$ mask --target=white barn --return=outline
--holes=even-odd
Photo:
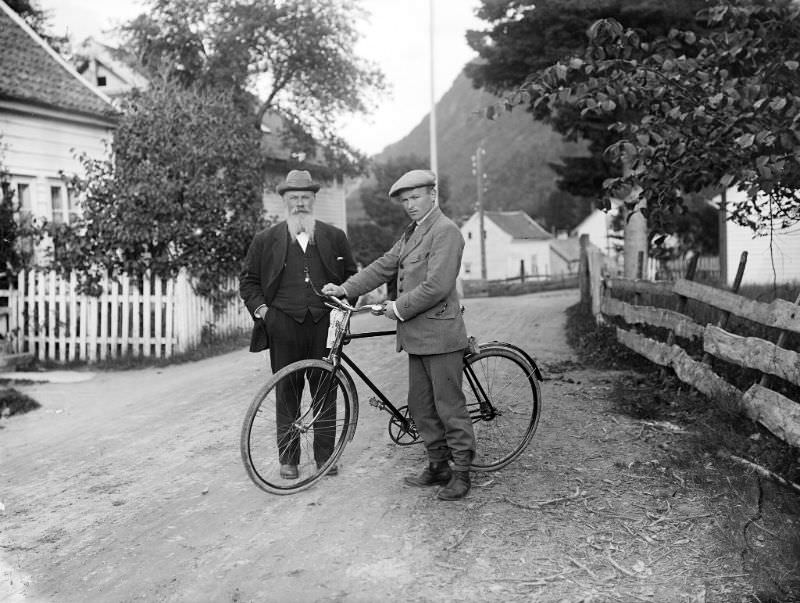
[[[487,280],[495,280],[517,278],[524,272],[526,277],[551,275],[551,241],[555,238],[523,211],[484,211],[484,228]],[[481,279],[481,255],[479,233],[479,215],[476,211],[460,228],[465,241],[465,245],[459,277],[463,280],[474,280]]]

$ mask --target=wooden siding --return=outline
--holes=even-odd
[[[727,251],[728,281],[732,282],[739,259],[743,250],[748,252],[747,266],[742,279],[742,283],[771,283],[774,278],[778,283],[800,281],[800,225],[795,225],[787,229],[776,229],[771,236],[754,236],[754,232],[728,221],[727,226]],[[727,192],[727,204],[729,208],[743,202],[747,193],[730,188]],[[716,197],[715,202],[720,200]]]
[[[102,126],[39,116],[19,114],[0,110],[0,130],[5,148],[3,162],[13,181],[31,185],[32,212],[36,215],[51,219],[50,187],[62,185],[59,170],[66,174],[81,173],[82,167],[77,157],[81,152],[98,159],[106,155],[105,141],[110,143],[113,135],[111,130]]]

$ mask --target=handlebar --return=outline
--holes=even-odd
[[[350,312],[354,314],[359,313],[363,313],[368,311],[377,316],[383,315],[385,312],[385,306],[382,304],[373,304],[357,307],[353,306],[345,299],[340,299],[334,296],[321,294],[325,301],[324,303],[329,307],[341,309]]]

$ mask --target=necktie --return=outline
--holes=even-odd
[[[414,221],[406,228],[404,238],[404,242],[408,242],[409,239],[413,233],[417,226],[417,225],[416,221]]]

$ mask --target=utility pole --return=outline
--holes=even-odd
[[[429,0],[429,12],[430,16],[429,21],[430,47],[430,87],[431,103],[429,125],[430,149],[430,164],[431,170],[436,174],[438,180],[438,163],[437,140],[436,111],[435,83],[434,62],[434,0]]]
[[[481,145],[479,145],[473,158],[473,172],[476,176],[477,182],[477,205],[479,220],[479,242],[480,248],[481,280],[487,280],[487,269],[485,243],[484,214],[483,194],[484,190],[484,178],[482,157],[485,155],[485,151]]]

